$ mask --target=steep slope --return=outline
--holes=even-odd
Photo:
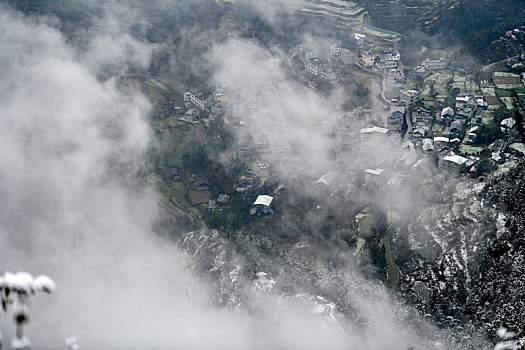
[[[480,327],[486,331],[488,336],[494,336],[499,327],[506,327],[522,335],[525,331],[522,321],[525,316],[525,310],[522,297],[525,293],[525,247],[524,242],[525,222],[524,199],[525,163],[521,162],[518,166],[500,177],[495,177],[487,183],[462,182],[457,185],[457,192],[445,200],[443,204],[434,205],[426,209],[409,224],[403,234],[408,236],[408,245],[417,254],[400,266],[403,277],[401,292],[425,313],[431,314],[439,322],[450,327]]]

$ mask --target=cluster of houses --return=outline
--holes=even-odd
[[[225,91],[224,87],[217,87],[214,92],[208,92],[199,90],[191,87],[187,92],[184,93],[184,102],[187,109],[184,115],[180,120],[190,123],[201,121],[208,127],[216,124],[221,116],[225,114],[227,109],[226,106],[229,99],[228,95]]]
[[[453,138],[458,138],[462,140],[465,136],[465,143],[467,144],[472,143],[476,135],[475,133],[482,124],[482,118],[477,116],[476,113],[479,109],[487,109],[487,103],[483,97],[484,96],[475,96],[471,94],[462,94],[456,97],[455,105],[455,109],[451,107],[446,107],[440,112],[440,118],[441,122],[449,127],[449,136]]]
[[[388,90],[399,90],[399,98],[390,101],[387,119],[381,119],[377,111],[358,108],[345,112],[333,122],[318,121],[319,133],[335,138],[337,171],[331,171],[321,175],[314,185],[320,188],[330,189],[331,194],[348,198],[356,188],[363,185],[384,190],[400,188],[413,172],[426,171],[427,164],[436,160],[444,167],[474,167],[480,159],[474,156],[464,157],[455,153],[458,145],[472,143],[483,120],[475,114],[480,109],[488,108],[483,96],[464,94],[457,96],[455,104],[436,113],[422,107],[419,90],[403,90],[405,77],[399,66],[401,56],[398,50],[385,50],[379,54],[369,51],[362,52],[358,60],[362,66],[385,72],[386,84]],[[249,170],[237,179],[234,191],[244,192],[254,188],[261,173],[266,172],[263,162],[267,164],[283,155],[291,153],[290,145],[269,141],[264,134],[243,126],[242,118],[235,122],[236,116],[251,115],[250,106],[256,109],[257,103],[245,103],[242,111],[235,111],[235,106],[228,107],[228,93],[219,88],[210,94],[192,88],[183,95],[187,110],[184,120],[190,122],[201,120],[209,126],[223,116],[228,119],[229,123],[238,127],[237,138],[234,156],[248,164],[258,164],[257,172]],[[315,76],[332,83],[337,81],[337,62],[355,62],[355,57],[338,42],[332,42],[321,52],[317,50],[306,50],[299,44],[297,54],[302,61],[307,75]],[[427,59],[419,66],[409,71],[408,77],[424,77],[432,71],[446,69],[447,61],[443,59],[435,60]],[[274,213],[274,197],[264,193],[252,203],[249,214],[260,216]],[[221,211],[230,201],[229,195],[221,194],[215,199],[207,199],[209,212]],[[205,181],[196,180],[194,191],[209,191]],[[268,64],[268,69],[277,69],[279,60],[271,60]],[[441,128],[434,128],[438,123]],[[260,100],[265,99],[262,93]]]
[[[447,60],[443,58],[436,60],[432,60],[427,58],[419,65],[415,68],[411,69],[408,73],[408,77],[414,79],[424,79],[431,75],[432,71],[439,70],[443,70],[447,68],[448,64]]]
[[[338,72],[337,63],[341,62],[345,65],[349,65],[355,63],[355,55],[348,49],[342,47],[340,42],[335,41],[328,44],[327,48],[321,52],[319,49],[311,50],[305,50],[302,45],[298,45],[297,48],[303,61],[306,74],[311,77],[318,77],[323,80],[333,83],[337,82],[338,78]]]
[[[228,206],[230,202],[230,195],[223,194],[219,194],[217,198],[215,200],[209,199],[208,204],[207,210],[212,213],[216,211],[222,211],[223,209],[224,208]]]
[[[476,131],[482,124],[482,118],[475,115],[477,110],[487,108],[487,103],[483,97],[470,94],[460,94],[456,99],[454,107],[445,107],[436,116],[429,110],[423,108],[419,101],[419,92],[415,90],[402,90],[398,99],[393,99],[390,104],[389,114],[385,124],[385,129],[391,132],[400,133],[406,126],[407,132],[402,147],[407,147],[419,150],[424,154],[437,154],[440,160],[440,164],[447,166],[475,165],[479,158],[474,157],[466,158],[454,154],[454,150],[462,143],[467,144],[472,143],[476,135]],[[361,131],[365,135],[379,132],[378,128],[366,128]],[[440,124],[440,132],[436,134],[435,125]]]
[[[380,54],[376,54],[373,50],[369,50],[361,53],[359,60],[360,64],[367,68],[373,68],[378,70],[387,71],[393,69],[397,69],[401,56],[399,51],[395,49],[391,50],[385,50]]]

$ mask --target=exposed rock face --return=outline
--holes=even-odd
[[[486,184],[467,181],[458,184],[456,193],[446,199],[444,203],[431,206],[422,211],[406,228],[409,247],[417,254],[400,266],[403,277],[402,293],[425,313],[431,314],[440,323],[452,328],[474,326],[484,328],[488,335],[494,335],[500,326],[508,327],[522,334],[524,330],[522,321],[525,316],[524,303],[521,296],[525,295],[525,257],[524,238],[523,185],[525,174],[524,166],[520,165],[501,177],[495,177]]]
[[[488,46],[485,54],[485,58],[494,61],[504,60],[510,57],[516,57],[513,61],[516,62],[508,61],[511,63],[509,68],[512,69],[515,64],[520,64],[513,69],[521,70],[525,69],[525,65],[518,61],[523,61],[525,57],[520,58],[515,56],[520,56],[525,54],[525,26],[521,26],[505,32],[505,34],[498,39],[494,41]]]

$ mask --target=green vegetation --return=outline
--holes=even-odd
[[[416,281],[413,288],[422,300],[422,301],[426,302],[430,301],[431,294],[431,290],[422,282],[420,281]]]
[[[525,24],[525,18],[523,14],[525,7],[523,1],[512,0],[507,2],[504,6],[500,6],[500,2],[493,2],[493,4],[488,5],[483,2],[460,2],[459,6],[453,11],[447,19],[448,23],[455,23],[452,27],[451,35],[458,36],[462,38],[465,45],[467,45],[470,51],[476,55],[485,55],[484,49],[507,31],[515,28],[521,25]],[[504,58],[504,53],[496,52],[488,54],[502,57],[492,57],[492,61],[498,60]],[[494,13],[500,14],[496,17]]]
[[[473,143],[475,145],[488,145],[499,139],[503,138],[504,135],[500,128],[501,121],[507,118],[514,118],[514,112],[503,107],[499,107],[494,113],[493,119],[490,123],[482,125],[479,129],[476,137]]]

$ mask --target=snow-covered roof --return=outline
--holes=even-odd
[[[380,175],[384,172],[384,169],[376,168],[378,169],[366,169],[365,171],[366,173],[379,176]]]
[[[517,142],[512,144],[511,143],[510,147],[515,150],[521,153],[525,153],[525,146],[524,144],[520,142]]]
[[[389,132],[389,129],[379,127],[373,126],[375,127],[365,128],[361,129],[360,133],[363,134],[372,133],[376,133],[385,134]]]
[[[450,155],[443,158],[444,161],[449,161],[454,163],[460,165],[468,161],[468,159],[460,156],[458,155]]]
[[[429,138],[426,138],[421,141],[423,141],[422,148],[424,151],[433,150],[434,150],[434,145],[433,140]]]
[[[515,121],[514,118],[507,118],[502,121],[501,120],[501,125],[504,126],[505,126],[510,129],[511,128],[515,125]]]
[[[273,197],[266,195],[259,195],[254,203],[254,205],[257,205],[270,206],[271,202],[273,201]]]
[[[445,137],[434,137],[434,142],[447,142],[447,143],[449,142],[449,138]]]
[[[316,184],[321,184],[321,183],[326,185],[329,186],[332,181],[336,178],[337,174],[338,173],[332,172],[328,172],[320,177]]]
[[[451,107],[447,107],[443,109],[441,113],[441,116],[448,115],[454,116],[452,115],[454,115],[454,111]]]

